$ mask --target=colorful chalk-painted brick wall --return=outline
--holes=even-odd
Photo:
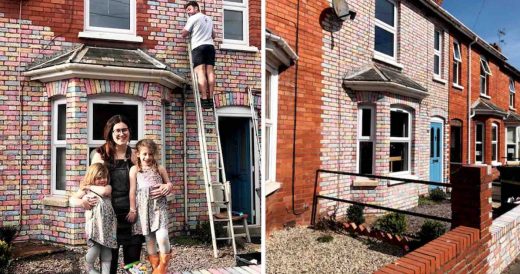
[[[188,199],[188,226],[193,227],[200,221],[207,220],[206,203],[198,150],[198,143],[192,93],[188,90],[186,99],[188,159],[187,169],[188,183],[188,196],[184,197],[183,130],[183,96],[181,90],[174,90],[153,82],[120,81],[104,79],[76,78],[48,82],[32,81],[23,74],[31,65],[84,44],[107,47],[124,48],[140,48],[171,68],[174,73],[189,80],[189,70],[186,40],[181,37],[181,31],[186,22],[184,7],[185,1],[160,0],[156,1],[136,0],[136,35],[143,38],[143,42],[133,43],[83,38],[77,37],[84,27],[84,1],[0,1],[0,116],[0,225],[22,225],[18,240],[35,239],[70,244],[84,243],[83,232],[83,209],[68,207],[67,196],[77,189],[87,167],[89,150],[92,146],[88,142],[88,126],[89,100],[97,98],[121,98],[138,102],[142,105],[143,125],[142,137],[154,139],[165,148],[164,163],[175,186],[170,205],[171,233],[178,233],[185,226],[184,201]],[[223,38],[223,0],[203,4],[203,11],[214,18],[217,54],[216,71],[216,94],[230,94],[226,100],[218,100],[217,108],[231,105],[248,106],[247,88],[259,89],[261,76],[260,63],[260,1],[250,0],[249,5],[249,49],[243,50],[221,49]],[[51,194],[52,105],[54,101],[63,97],[66,101],[66,196]],[[258,112],[260,101],[257,94],[254,100]]]

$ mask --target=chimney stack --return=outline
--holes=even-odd
[[[501,48],[498,43],[493,43],[490,45],[498,51],[498,52],[502,53],[502,52]]]
[[[434,2],[438,4],[440,7],[442,5],[443,1],[444,0],[434,0]]]

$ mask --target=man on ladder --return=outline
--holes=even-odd
[[[215,81],[214,67],[215,63],[215,49],[213,40],[214,36],[212,18],[201,13],[198,3],[195,1],[190,1],[184,6],[189,17],[181,35],[185,38],[191,35],[191,44],[193,60],[192,60],[194,70],[197,76],[199,89],[201,96],[201,105],[205,108],[213,108],[213,96]]]

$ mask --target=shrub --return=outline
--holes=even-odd
[[[406,231],[407,225],[406,217],[402,214],[398,213],[391,213],[383,216],[378,219],[377,220],[374,226],[376,229],[389,233],[397,235],[401,235]]]
[[[11,258],[11,252],[9,244],[2,240],[0,240],[0,274],[7,273],[6,271],[8,266],[9,261]]]
[[[16,226],[7,226],[3,227],[0,227],[0,240],[6,242],[9,246],[17,233],[18,229]]]
[[[365,222],[364,213],[364,206],[357,205],[353,205],[349,207],[347,211],[347,219],[357,224],[361,224]]]
[[[438,187],[431,190],[430,189],[429,195],[430,199],[436,202],[439,202],[445,200],[447,197],[446,193],[440,188]]]
[[[321,243],[325,243],[330,242],[334,239],[333,238],[331,235],[323,235],[325,236],[321,236],[317,238],[317,241]]]
[[[437,238],[438,237],[442,235],[446,232],[446,226],[442,223],[438,221],[427,220],[422,226],[420,231],[419,231],[418,235],[422,242],[425,243]]]
[[[329,213],[321,216],[318,221],[317,221],[315,226],[317,230],[329,230],[336,231],[341,229],[342,227],[341,223],[337,221],[336,217],[338,208],[334,206],[334,209]]]
[[[424,196],[426,195],[420,195],[418,199],[418,205],[420,206],[427,205],[431,205],[435,203],[429,199],[431,198]]]

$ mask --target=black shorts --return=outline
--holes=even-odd
[[[192,50],[193,66],[194,68],[198,66],[199,65],[205,64],[206,65],[210,65],[214,66],[215,64],[215,49],[213,45],[201,45]]]

